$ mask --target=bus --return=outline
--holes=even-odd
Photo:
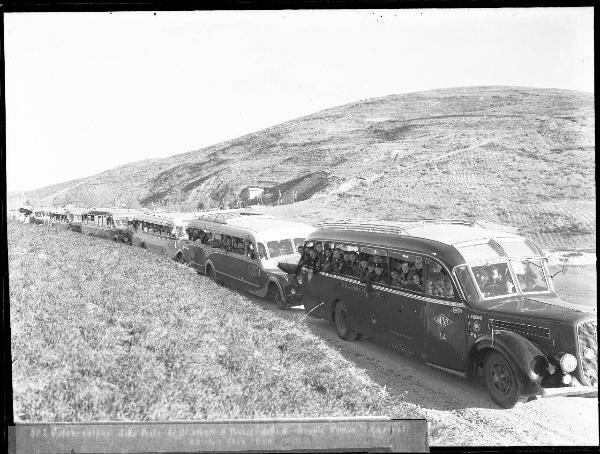
[[[138,214],[133,217],[132,222],[133,233],[132,236],[132,245],[137,246],[151,250],[155,250],[165,254],[170,258],[180,262],[184,262],[183,247],[184,241],[188,239],[186,228],[189,222],[195,217],[195,213],[157,213],[155,214]]]
[[[54,208],[49,212],[50,224],[58,229],[65,230],[70,230],[70,222],[68,214],[64,208]]]
[[[29,222],[34,224],[38,224],[49,225],[50,221],[50,213],[54,210],[49,207],[37,207],[32,209],[32,213],[29,218]]]
[[[129,226],[130,222],[137,213],[137,211],[129,209],[107,208],[95,208],[88,211],[84,214],[81,226],[81,230],[83,234],[107,239],[124,243],[131,244],[131,230]]]
[[[186,261],[199,272],[208,276],[216,282],[225,283],[263,298],[267,298],[275,302],[280,309],[286,309],[301,300],[300,290],[292,273],[288,273],[277,265],[282,264],[295,265],[300,258],[297,248],[304,243],[306,237],[315,228],[306,224],[275,219],[274,217],[251,212],[226,212],[203,214],[190,222],[187,228],[189,240],[184,248],[184,256]]]
[[[83,220],[84,216],[88,210],[80,208],[76,208],[72,207],[65,210],[65,212],[68,218],[69,226],[70,230],[72,231],[81,233],[82,231],[81,227]]]
[[[492,230],[476,222],[455,220],[396,222],[326,222],[306,238],[305,246],[330,248],[338,258],[332,262],[346,264],[318,269],[304,267],[300,276],[305,311],[309,314],[333,322],[340,338],[351,341],[362,335],[399,351],[410,353],[432,366],[475,380],[484,382],[493,401],[502,407],[509,408],[534,396],[576,395],[597,396],[597,317],[595,309],[569,303],[560,299],[556,293],[544,254],[533,242],[518,235]],[[343,256],[351,262],[355,256],[359,265],[345,263]],[[362,269],[366,260],[367,270]]]

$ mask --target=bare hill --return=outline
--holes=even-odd
[[[281,190],[282,203],[300,202],[285,208],[286,213],[316,220],[333,217],[475,217],[515,226],[549,248],[595,248],[595,134],[594,99],[592,94],[567,90],[508,87],[470,87],[438,90],[370,99],[326,110],[216,145],[164,159],[137,162],[90,177],[34,191],[28,196],[63,203],[76,199],[90,205],[117,203],[149,205],[169,203],[181,209],[213,206],[236,199],[246,186],[265,187],[265,203],[276,203]]]

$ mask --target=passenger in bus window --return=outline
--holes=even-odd
[[[412,279],[412,276],[409,264],[408,262],[403,262],[401,265],[401,269],[399,273],[399,277],[402,287],[407,288]]]
[[[422,271],[423,265],[422,261],[415,261],[415,262],[412,267],[411,274],[411,280],[413,275],[418,274],[421,281],[422,279]]]
[[[416,273],[412,275],[412,280],[408,283],[407,288],[409,290],[420,292],[424,291],[423,290],[423,287],[421,283],[421,280],[420,275]]]
[[[323,253],[323,249],[324,251],[323,245],[321,242],[317,242],[315,245],[315,247],[317,254],[320,257]]]
[[[357,262],[357,253],[351,250],[348,254],[348,260],[344,262],[342,270],[342,274],[355,277],[359,277],[359,266]]]
[[[300,272],[303,266],[307,265],[309,261],[310,257],[309,250],[311,249],[308,247],[304,247],[299,261],[295,269],[294,275],[295,273],[296,277]]]
[[[365,282],[366,277],[368,273],[368,258],[365,256],[360,259],[359,266],[359,278],[361,282]]]
[[[400,277],[399,276],[399,272],[395,269],[394,268],[391,272],[391,276],[390,285],[396,287],[401,287]]]
[[[237,249],[238,254],[243,255],[247,254],[246,253],[246,247],[243,240],[241,239],[239,239],[238,244],[238,251]]]
[[[253,258],[254,258],[255,250],[253,243],[250,240],[246,239],[244,241],[245,249],[245,253],[248,257]]]
[[[334,248],[332,252],[332,257],[330,263],[325,267],[324,271],[336,274],[340,273],[343,262],[342,256],[341,252],[339,248]]]
[[[311,248],[309,252],[310,256],[307,265],[315,274],[319,272],[318,268],[319,256],[318,252],[315,248]]]
[[[361,280],[361,282],[363,282],[367,284],[368,285],[371,281],[372,278],[375,274],[375,264],[373,261],[369,261],[368,263],[367,261],[367,270],[364,276]]]
[[[446,297],[454,297],[454,292],[452,283],[451,278],[447,275],[445,275],[443,279],[443,296]]]
[[[383,266],[381,262],[377,263],[376,261],[375,264],[374,269],[374,273],[371,277],[371,282],[378,283],[386,283],[386,280],[383,271]]]
[[[317,268],[318,272],[323,271],[329,262],[331,257],[331,253],[330,249],[323,249],[321,253],[322,254],[318,254]],[[317,252],[318,253],[318,249]]]

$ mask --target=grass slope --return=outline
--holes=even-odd
[[[161,203],[168,199],[183,208],[210,207],[223,199],[230,200],[246,186],[255,185],[304,193],[324,200],[309,201],[308,206],[317,211],[323,206],[342,211],[342,217],[356,216],[386,218],[411,217],[481,217],[493,222],[515,226],[545,247],[595,249],[595,132],[594,99],[592,94],[567,90],[508,87],[470,87],[438,90],[370,99],[329,109],[220,144],[165,159],[134,163],[81,181],[70,189],[62,186],[56,201],[75,196],[101,205],[119,199]],[[289,184],[319,170],[328,174],[313,188],[293,187]],[[48,191],[36,191],[31,196],[48,195]],[[285,203],[291,194],[282,194]]]
[[[22,421],[41,421],[154,420],[320,416],[379,415],[402,418],[423,417],[419,407],[392,398],[359,369],[308,331],[302,323],[292,323],[258,307],[245,298],[196,275],[192,270],[151,252],[42,226],[12,223],[8,224],[13,379],[15,416]],[[433,437],[440,436],[442,427],[433,423]]]

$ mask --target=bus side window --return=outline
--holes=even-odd
[[[267,258],[267,254],[265,246],[261,243],[257,243],[258,251],[258,258],[262,259],[266,259]]]
[[[476,290],[470,274],[466,266],[460,266],[456,272],[456,276],[457,276],[467,301],[477,302],[479,300],[479,296]]]
[[[426,280],[424,284],[424,290],[426,294],[440,297],[451,298],[455,298],[455,293],[450,275],[448,273],[438,262],[430,259],[426,259],[425,267],[426,269]]]

